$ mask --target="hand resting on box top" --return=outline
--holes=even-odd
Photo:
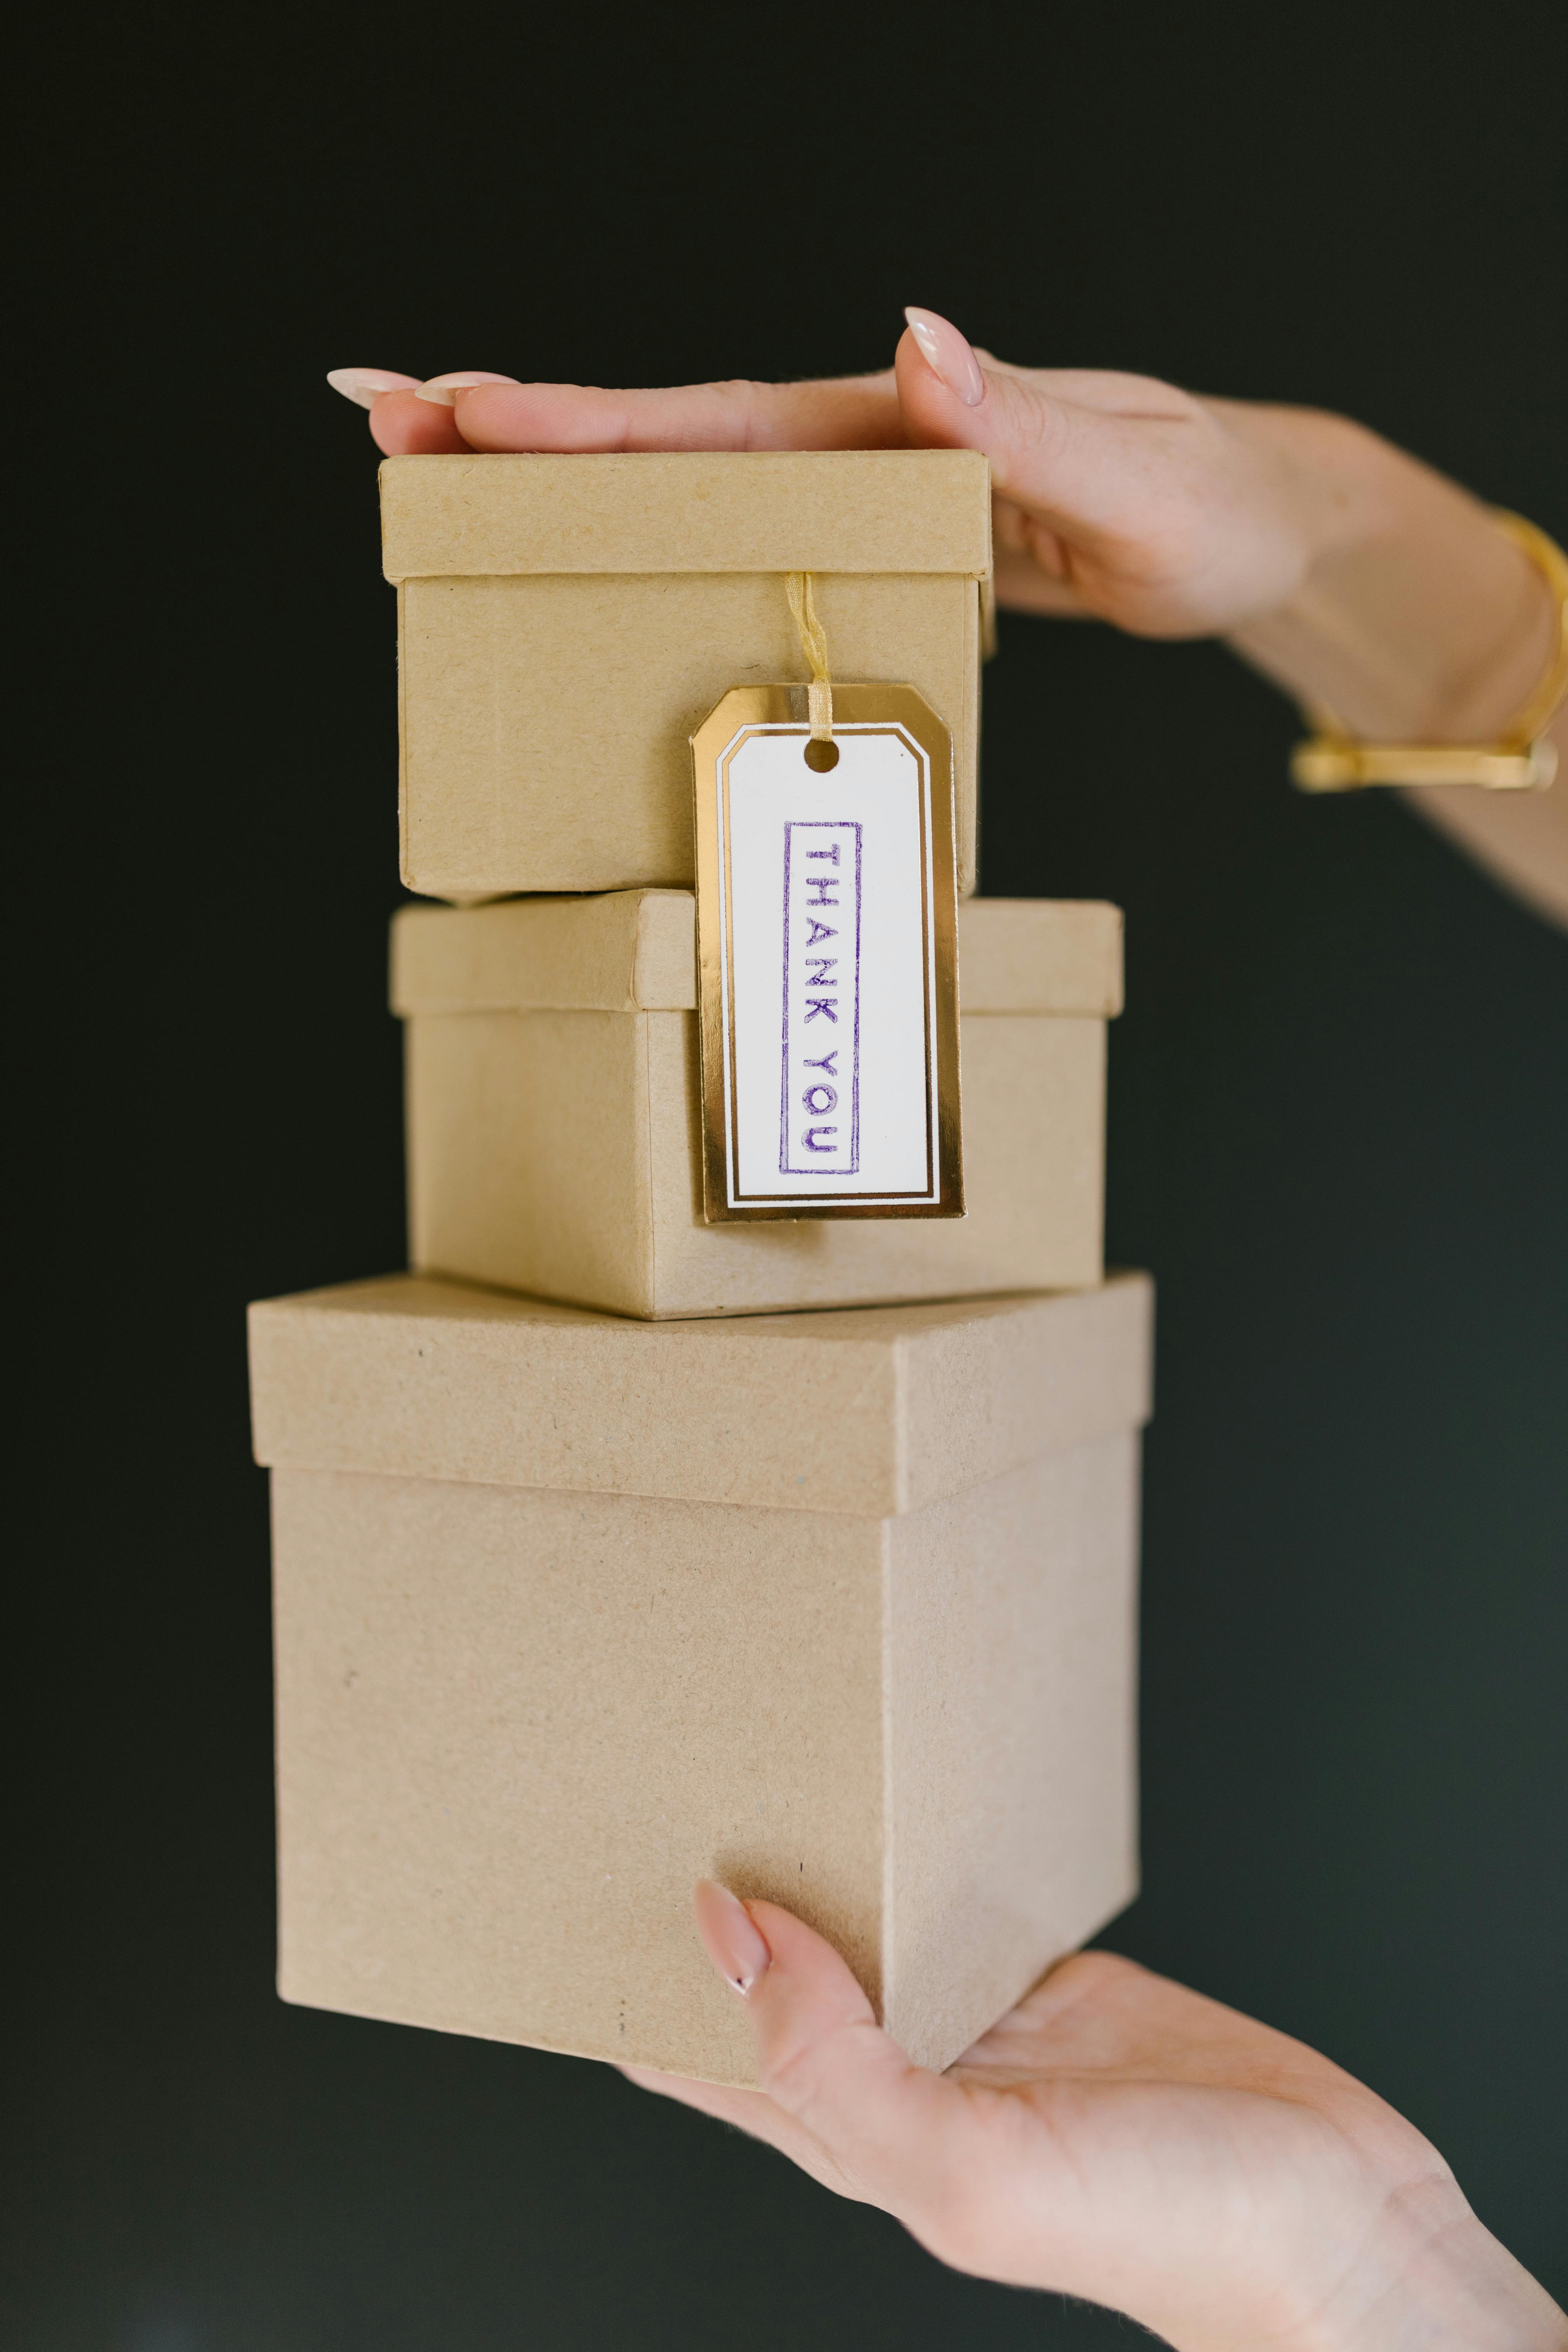
[[[942,2262],[989,2279],[1069,2294],[1126,2312],[1184,2352],[1563,2352],[1564,2315],[1476,2219],[1438,2151],[1373,2092],[1302,2043],[1110,1954],[1089,1952],[1065,1961],[942,2077],[914,2066],[876,2023],[868,1998],[834,1948],[787,1911],[702,1885],[697,1922],[710,1959],[748,2007],[763,2089],[746,2092],[626,2069],[632,2079],[765,2139],[837,2193],[884,2208]]]
[[[369,410],[374,438],[388,455],[966,446],[984,453],[993,469],[997,602],[1023,612],[1097,618],[1153,638],[1216,635],[1298,699],[1331,708],[1363,740],[1483,743],[1506,726],[1545,672],[1559,622],[1545,579],[1477,498],[1349,418],[1301,408],[1195,395],[1146,377],[1105,371],[1020,368],[973,350],[952,324],[914,309],[889,371],[859,377],[782,384],[742,381],[665,389],[608,390],[461,371],[426,380],[363,367],[331,371],[334,387]],[[1489,793],[1464,787],[1408,792],[1423,813],[1539,912],[1568,924],[1568,792]],[[1568,704],[1553,734],[1568,761]]]
[[[1352,420],[1310,410],[1198,396],[1148,378],[1104,371],[1022,369],[974,352],[954,326],[915,310],[888,372],[833,381],[779,384],[742,382],[630,392],[510,379],[470,370],[426,382],[366,368],[333,371],[334,385],[368,408],[375,442],[388,454],[960,446],[982,450],[994,469],[997,601],[1020,610],[1098,616],[1134,633],[1165,638],[1226,634],[1296,692],[1320,692],[1362,730],[1462,736],[1502,721],[1528,691],[1544,659],[1552,617],[1541,578],[1474,498]]]

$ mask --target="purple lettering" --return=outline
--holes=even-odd
[[[782,1175],[813,1178],[858,1175],[859,1163],[859,1070],[862,825],[856,818],[802,817],[784,821],[782,1065],[779,1103],[779,1167]],[[811,1052],[816,1040],[837,1033],[840,1042]]]

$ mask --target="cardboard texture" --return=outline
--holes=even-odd
[[[411,890],[455,899],[651,885],[690,887],[694,879],[689,736],[733,686],[803,680],[807,676],[783,585],[789,570],[811,571],[836,680],[913,685],[949,727],[953,740],[959,890],[974,888],[979,679],[991,575],[989,469],[972,451],[858,451],[448,457],[387,459],[381,468],[384,572],[399,587],[402,872]]]
[[[700,1950],[689,1906],[698,1875],[789,1905],[845,1950],[889,2027],[919,2062],[942,2067],[1135,1892],[1134,1648],[1138,1435],[1149,1411],[1152,1286],[1131,1275],[1079,1296],[654,1326],[405,1276],[263,1304],[251,1310],[256,1453],[274,1474],[281,1994],[293,2001],[742,2084],[752,2080],[745,2018]]]
[[[405,908],[394,921],[392,996],[406,1027],[411,1260],[416,1267],[654,1319],[1089,1286],[1102,1275],[1106,1022],[1121,1005],[1121,916],[1106,904],[972,900],[960,907],[959,959],[966,1216],[962,1220],[708,1225],[703,1219],[693,903],[689,894],[642,891],[581,900],[518,900],[474,909]]]

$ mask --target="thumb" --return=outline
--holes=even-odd
[[[806,2129],[863,2198],[897,2214],[919,2231],[922,2219],[949,2201],[970,2151],[972,2113],[959,2086],[914,2064],[876,2021],[870,2002],[839,1953],[793,1914],[764,1901],[743,1903],[717,1885],[704,1880],[696,1890],[698,1927],[711,1961],[746,2002],[754,2033],[759,2084],[775,2105]]]
[[[1148,498],[1152,425],[1186,423],[1197,404],[1177,389],[1142,378],[1018,370],[977,354],[955,326],[933,313],[911,309],[895,355],[895,374],[905,433],[914,446],[973,448],[989,457],[995,491],[1073,543],[1116,538],[1139,527],[1140,500]]]

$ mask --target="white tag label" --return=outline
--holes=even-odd
[[[700,917],[707,1151],[705,1204],[710,1221],[762,1216],[962,1214],[958,1154],[952,847],[948,767],[907,723],[910,688],[835,688],[834,764],[824,772],[806,763],[806,726],[756,718],[750,705],[789,689],[737,689],[699,737]],[[900,703],[898,715],[864,712],[863,698]],[[925,734],[945,735],[921,703]]]

